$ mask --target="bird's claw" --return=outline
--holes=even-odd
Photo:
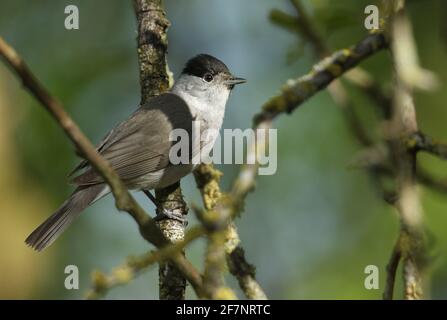
[[[160,221],[166,219],[171,219],[176,220],[180,222],[186,227],[188,224],[186,217],[175,212],[175,208],[174,210],[170,210],[165,208],[159,209],[161,208],[157,208],[156,210],[157,214],[154,219],[156,221]]]

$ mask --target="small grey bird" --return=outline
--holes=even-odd
[[[207,129],[220,130],[223,121],[226,103],[234,86],[246,81],[232,75],[224,63],[210,55],[201,54],[188,61],[180,76],[170,91],[152,98],[146,103],[142,105],[127,119],[110,131],[96,149],[112,166],[129,189],[136,190],[149,190],[168,186],[178,181],[193,170],[195,165],[191,163],[171,164],[169,155],[170,149],[176,143],[169,138],[173,129],[184,129],[191,138],[193,129],[193,121],[199,121],[201,131]],[[71,182],[77,187],[68,199],[63,203],[59,209],[31,233],[24,242],[39,252],[52,244],[58,237],[79,215],[86,208],[109,193],[110,189],[99,174],[84,159],[71,173]],[[206,145],[214,144],[214,141],[190,141],[189,158],[193,157]]]

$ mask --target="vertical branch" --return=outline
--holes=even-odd
[[[163,0],[134,0],[134,8],[138,24],[137,48],[140,78],[141,100],[141,104],[144,104],[150,97],[158,95],[168,90],[170,86],[170,74],[166,57],[168,45],[167,32],[170,24],[163,9]]]
[[[168,43],[167,36],[167,30],[170,25],[163,8],[163,0],[134,0],[134,7],[138,23],[138,54],[141,90],[141,103],[144,104],[151,97],[167,91],[170,86],[171,78],[167,63],[166,56]],[[160,263],[159,272],[159,293],[160,299],[185,299],[185,294],[186,280],[172,262]],[[187,207],[182,195],[179,182],[167,188],[156,190],[156,197],[159,206],[157,214],[162,210],[166,210],[182,218],[187,214]],[[164,235],[172,243],[178,242],[184,239],[185,225],[181,221],[173,219],[164,219],[157,223]]]
[[[205,256],[205,268],[203,278],[203,289],[206,295],[213,299],[236,299],[236,296],[231,289],[225,286],[223,273],[226,268],[225,251],[225,229],[213,231],[208,235],[208,241]]]
[[[399,214],[401,228],[399,240],[395,249],[401,257],[403,265],[404,295],[405,299],[421,299],[423,295],[423,274],[424,256],[423,233],[423,213],[416,182],[416,151],[409,148],[405,142],[410,137],[418,132],[418,127],[415,108],[412,96],[412,88],[407,78],[408,74],[403,67],[403,62],[407,56],[415,56],[416,52],[412,42],[411,25],[404,12],[404,1],[394,1],[395,13],[392,18],[390,26],[391,38],[391,46],[394,62],[396,66],[392,116],[390,132],[390,149],[396,171],[397,193],[398,197],[396,204]]]
[[[195,179],[198,187],[201,193],[205,209],[205,211],[196,210],[200,219],[208,231],[208,239],[205,257],[205,268],[203,278],[203,289],[207,296],[213,299],[235,299],[236,297],[232,290],[225,286],[223,274],[226,268],[226,250],[227,234],[231,224],[232,227],[231,217],[226,217],[213,210],[222,199],[222,195],[219,185],[219,181],[222,173],[211,165],[201,164],[194,172]]]
[[[223,233],[213,241],[222,243],[216,259],[210,259],[222,263],[222,254],[225,254],[230,273],[238,280],[240,287],[248,299],[267,299],[266,295],[256,279],[255,274],[255,267],[247,262],[243,249],[240,244],[239,236],[235,225],[230,219]],[[220,201],[225,200],[220,189],[219,183],[222,173],[211,165],[202,164],[195,170],[194,174],[197,185],[201,193],[205,209],[212,211]],[[206,287],[206,283],[215,283],[216,277],[209,277],[205,272],[204,281],[204,287]],[[208,272],[215,270],[212,261],[208,261]],[[219,286],[223,283],[217,282]],[[207,249],[212,249],[210,245]],[[221,272],[218,268],[216,272]],[[224,294],[229,292],[224,290]]]
[[[160,264],[159,271],[159,297],[164,300],[169,299],[173,299],[177,300],[185,298],[186,283],[185,279],[172,262],[167,261]],[[184,200],[180,186],[180,182],[166,188],[156,190],[156,198],[160,207],[164,210],[167,210],[173,214],[182,217],[187,214],[188,209]],[[184,240],[185,232],[185,224],[178,220],[172,219],[164,219],[157,222],[165,237],[169,239],[173,243],[177,243]]]

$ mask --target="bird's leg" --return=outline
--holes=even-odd
[[[181,222],[186,225],[187,225],[187,220],[183,216],[183,215],[180,216],[174,212],[179,208],[175,208],[169,209],[161,207],[159,203],[152,193],[148,190],[142,190],[143,192],[151,201],[156,207],[156,215],[154,219],[155,221],[159,221],[165,219],[173,219]]]
[[[156,199],[149,190],[144,190],[144,189],[142,190],[145,195],[149,198],[154,205],[158,208],[158,203]]]

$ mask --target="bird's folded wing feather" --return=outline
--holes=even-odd
[[[193,116],[185,102],[179,96],[167,93],[153,98],[140,108],[128,119],[120,124],[108,134],[96,150],[111,164],[122,180],[129,182],[143,175],[165,168],[169,166],[169,151],[174,142],[169,140],[172,129],[185,129],[191,138]],[[86,171],[71,179],[72,184],[85,185],[101,183],[104,179],[84,160],[74,169],[73,173],[79,173],[82,169]]]

